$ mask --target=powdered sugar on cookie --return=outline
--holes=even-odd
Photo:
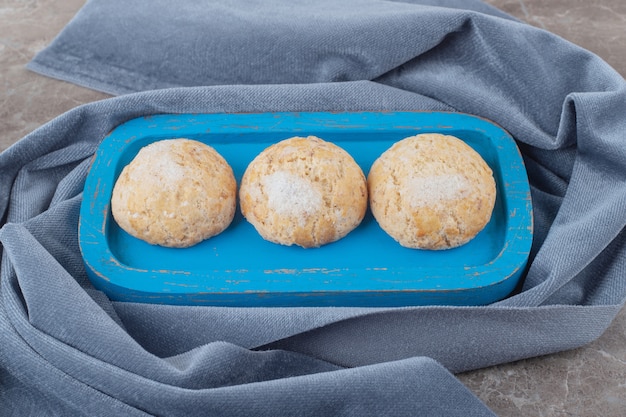
[[[309,181],[291,173],[284,171],[277,171],[263,178],[263,187],[268,199],[268,205],[270,209],[281,215],[296,216],[303,216],[310,215],[320,210],[323,204],[323,200],[320,192],[314,188]]]
[[[239,193],[242,213],[265,240],[284,245],[297,245],[307,248],[321,246],[342,238],[359,225],[365,214],[367,206],[367,189],[365,177],[361,169],[346,151],[334,144],[313,136],[289,138],[268,147],[249,164],[243,176]]]
[[[423,177],[413,177],[408,180],[401,191],[410,206],[415,208],[437,204],[444,201],[448,202],[465,198],[470,194],[471,186],[465,177],[459,174],[454,175],[438,175]]]
[[[422,134],[397,141],[373,163],[368,176],[368,188],[372,213],[383,230],[405,247],[423,249],[447,249],[463,245],[475,237],[489,222],[496,199],[496,188],[492,170],[477,152],[464,142],[456,137],[438,134]]]

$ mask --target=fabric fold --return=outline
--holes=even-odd
[[[162,88],[209,85],[299,83],[372,80],[434,47],[449,33],[456,31],[476,13],[470,9],[503,17],[508,15],[477,1],[466,2],[458,1],[394,2],[378,1],[336,2],[329,0],[315,3],[276,1],[270,3],[248,0],[236,4],[184,2],[175,4],[159,0],[147,6],[137,2],[88,2],[49,47],[40,52],[27,66],[33,71],[112,94],[123,94]]]

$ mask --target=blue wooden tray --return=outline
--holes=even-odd
[[[85,185],[79,225],[80,247],[91,282],[113,300],[154,303],[233,306],[355,306],[476,305],[487,304],[506,297],[515,288],[524,272],[532,241],[532,207],[526,171],[517,146],[508,133],[484,119],[460,113],[426,112],[358,112],[350,113],[179,114],[160,115],[135,119],[120,125],[105,138],[96,153]],[[340,241],[315,249],[281,246],[263,240],[238,211],[232,224],[225,232],[190,248],[182,249],[153,246],[131,236],[120,229],[110,214],[110,200],[114,184],[123,167],[131,161],[141,147],[158,140],[181,137],[202,141],[211,145],[231,164],[238,182],[249,162],[269,144],[294,136],[314,135],[337,144],[350,153],[366,174],[374,160],[395,142],[409,136],[429,132],[451,134],[463,140],[481,154],[494,172],[498,193],[491,221],[477,237],[464,246],[444,251],[430,251],[402,248],[380,228],[369,211],[360,226]]]

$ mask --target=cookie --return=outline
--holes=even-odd
[[[286,139],[265,149],[247,167],[241,182],[239,195],[242,214],[264,239],[282,245],[298,245],[305,248],[318,247],[338,240],[344,237],[361,223],[367,208],[367,183],[361,168],[345,150],[334,144],[313,136]]]
[[[181,138],[158,141],[143,147],[129,164],[124,167],[114,186],[111,201],[111,209],[113,217],[120,227],[131,235],[154,245],[183,248],[191,246],[220,233],[226,229],[232,221],[236,210],[236,183],[232,169],[223,157],[213,148],[198,141]]]
[[[382,229],[404,247],[435,250],[454,248],[469,242],[483,229],[490,220],[496,199],[496,186],[492,170],[478,153],[463,141],[455,137],[438,134],[420,134],[396,142],[374,162],[368,175],[369,202],[372,213]]]

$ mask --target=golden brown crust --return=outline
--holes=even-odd
[[[496,197],[496,187],[491,169],[477,152],[458,138],[439,134],[422,134],[407,138],[394,144],[375,161],[368,175],[368,185],[371,211],[382,228],[404,247],[426,249],[447,249],[465,244],[477,235],[490,220]]]
[[[232,221],[236,207],[236,184],[232,169],[222,156],[211,147],[198,141],[181,138],[157,141],[141,149],[135,158],[124,168],[115,184],[111,201],[111,208],[113,216],[121,228],[130,234],[149,243],[169,247],[189,247],[224,231]]]
[[[262,152],[249,164],[242,178],[239,195],[242,213],[264,239],[278,244],[289,245],[295,244],[306,248],[320,246],[341,239],[361,223],[367,207],[367,187],[365,177],[361,169],[349,154],[340,147],[313,136],[286,139],[269,147]]]

